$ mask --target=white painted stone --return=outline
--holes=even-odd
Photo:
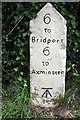
[[[66,25],[66,21],[62,15],[49,3],[48,3],[38,12],[37,17],[37,18],[30,21],[30,29],[31,33],[30,38],[30,83],[32,103],[35,105],[46,107],[53,107],[54,105],[54,99],[58,93],[63,95],[65,91],[65,79],[66,61],[66,32],[67,30]]]

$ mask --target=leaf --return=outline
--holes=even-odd
[[[69,69],[68,67],[66,71],[69,72],[71,70],[70,66]]]
[[[28,84],[24,83],[24,87],[27,87],[27,85]]]
[[[21,62],[21,65],[24,65],[24,62]]]
[[[23,33],[23,37],[25,37],[27,34],[28,33]]]
[[[23,75],[23,72],[20,72],[21,75]]]
[[[14,68],[15,71],[17,72],[18,71],[18,67]]]
[[[22,81],[22,77],[20,75],[17,79],[20,81]]]
[[[78,77],[80,76],[78,73],[73,73],[73,76]]]
[[[7,36],[6,38],[6,42],[9,41]]]
[[[21,59],[20,58],[19,55],[16,59],[17,61]]]

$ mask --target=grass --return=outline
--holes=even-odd
[[[30,105],[31,101],[29,97],[29,92],[27,87],[26,86],[22,87],[16,84],[12,84],[7,90],[6,92],[3,88],[3,116],[2,114],[3,118],[3,119],[10,118],[29,118],[33,116],[37,117],[35,116],[40,116],[40,114],[35,111],[33,111],[31,106]]]
[[[46,114],[47,115],[43,114],[45,110],[42,110],[38,111],[33,107],[31,105],[31,99],[29,97],[29,88],[26,86],[21,86],[20,83],[16,82],[13,83],[5,89],[5,87],[2,91],[3,97],[3,114],[2,116],[3,120],[9,118],[9,119],[12,118],[19,119],[24,118],[28,119],[29,118],[35,118],[39,119],[40,118],[44,118],[45,116],[46,120],[48,118],[54,118],[54,117],[58,118],[58,114],[56,117],[55,113],[52,117],[47,114],[48,113],[52,111],[53,113],[55,112],[56,114],[58,110],[59,112],[59,117],[64,117],[64,118],[69,116],[70,115],[65,116],[61,116],[64,112],[64,115],[69,112],[69,114],[72,114],[73,116],[80,117],[80,97],[78,93],[78,90],[77,89],[73,90],[74,89],[70,89],[63,95],[65,96],[58,95],[55,100],[55,103],[58,103],[58,107],[56,109],[52,108],[49,110],[46,109]],[[66,110],[71,110],[70,112]],[[62,111],[63,113],[60,112]]]

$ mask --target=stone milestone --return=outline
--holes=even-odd
[[[66,65],[66,34],[67,29],[66,25],[66,21],[62,15],[49,3],[47,3],[37,14],[37,15],[36,19],[31,20],[30,23],[30,29],[31,33],[30,38],[30,89],[31,93],[32,103],[34,105],[45,107],[53,107],[54,105],[54,99],[57,95],[61,94],[63,95],[65,91],[65,83]]]

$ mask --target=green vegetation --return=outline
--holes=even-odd
[[[2,58],[3,62],[2,63],[3,69],[3,73],[2,77],[3,81],[3,87],[2,91],[3,97],[3,119],[10,118],[19,118],[17,119],[24,118],[43,118],[44,115],[43,112],[36,111],[31,105],[30,92],[30,87],[29,66],[29,38],[30,34],[29,27],[29,21],[37,16],[37,13],[46,3],[37,2],[33,3],[28,2],[24,3],[16,3],[6,2],[2,4],[2,13],[3,11],[2,20],[3,21],[2,28],[2,42],[3,46],[2,49],[3,53]],[[70,3],[64,2],[62,3],[58,2],[54,2],[53,5],[65,18],[67,21],[67,27],[68,31],[67,36],[67,65],[66,72],[67,70],[66,77],[66,92],[64,96],[59,95],[55,100],[56,104],[57,102],[62,109],[70,109],[73,116],[72,117],[76,116],[78,119],[80,116],[80,14],[80,3]],[[61,116],[61,114],[55,116],[59,117],[58,116],[66,118],[68,116]],[[48,117],[52,117],[50,116],[46,116],[46,118]],[[55,113],[56,109],[54,112]]]

